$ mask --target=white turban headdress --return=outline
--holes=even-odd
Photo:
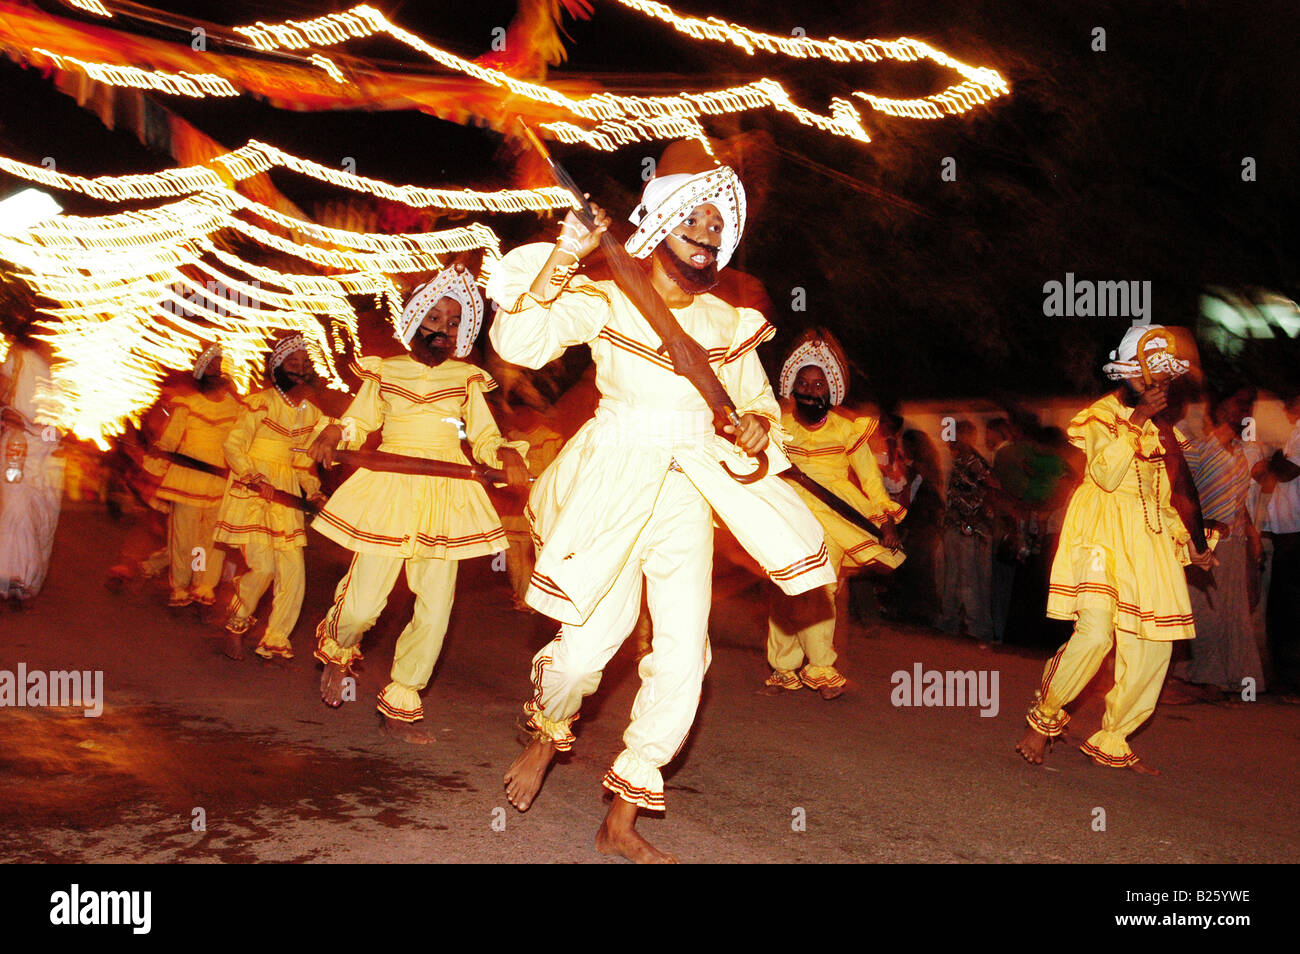
[[[225,372],[224,354],[220,343],[214,343],[204,350],[195,361],[192,370],[192,375],[195,380],[201,379],[213,361],[216,360],[221,371]]]
[[[779,385],[781,398],[789,398],[799,371],[804,367],[815,366],[821,369],[827,379],[832,406],[839,406],[847,395],[847,381],[846,372],[835,352],[825,341],[816,338],[804,342],[794,349],[782,368]]]
[[[478,335],[484,315],[484,302],[471,272],[450,267],[440,272],[434,279],[417,287],[411,295],[402,313],[399,340],[409,348],[412,337],[431,309],[444,297],[453,299],[461,304],[461,317],[454,354],[458,358],[468,355]]]
[[[270,371],[277,369],[289,355],[298,350],[308,350],[306,339],[301,333],[293,333],[279,341],[274,347],[269,358],[268,365]]]
[[[724,268],[732,256],[740,240],[746,218],[746,199],[742,184],[731,167],[723,166],[696,174],[680,173],[654,177],[646,184],[640,204],[629,218],[638,228],[625,245],[627,250],[635,258],[645,258],[680,224],[700,205],[711,204],[717,208],[723,219],[723,229],[717,257],[718,270]]]
[[[1138,358],[1138,342],[1146,334],[1152,330],[1166,333],[1152,336],[1145,344],[1144,353],[1155,352],[1147,360],[1148,369],[1155,373],[1166,372],[1175,377],[1186,373],[1190,368],[1190,361],[1176,358],[1171,352],[1171,335],[1167,333],[1162,325],[1135,325],[1126,332],[1118,348],[1110,353],[1110,362],[1103,366],[1103,372],[1113,381],[1143,377],[1142,365]]]

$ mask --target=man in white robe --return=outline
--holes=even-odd
[[[489,337],[504,360],[539,369],[572,345],[589,344],[596,367],[601,404],[534,486],[527,508],[539,554],[527,594],[528,604],[564,623],[559,636],[533,659],[534,696],[524,707],[533,738],[506,775],[507,797],[521,812],[530,806],[556,753],[571,748],[578,708],[639,618],[643,584],[654,629],[653,650],[639,661],[640,685],[623,749],[602,782],[616,796],[597,836],[597,850],[649,863],[675,860],[648,843],[634,828],[638,810],[664,810],[662,767],[678,753],[693,722],[709,657],[708,633],[715,512],[776,583],[792,594],[835,582],[821,527],[790,486],[775,475],[789,465],[781,451],[780,409],[754,349],[775,332],[756,310],[733,307],[706,292],[737,246],[744,223],[744,190],[727,166],[672,173],[666,156],[632,220],[640,226],[627,245],[632,256],[652,258],[651,280],[684,331],[708,352],[709,362],[738,410],[739,426],[725,426],[735,445],[714,431],[713,414],[694,386],[674,371],[650,325],[616,284],[572,275],[579,261],[597,247],[609,219],[597,209],[597,231],[589,232],[570,215],[556,246],[530,245],[515,249],[498,264],[487,289],[500,308]],[[748,485],[727,474],[754,470],[750,456],[766,451],[771,463],[768,475]]]
[[[47,574],[61,503],[64,479],[64,462],[58,451],[60,435],[54,421],[54,388],[49,364],[36,349],[20,340],[6,339],[9,346],[0,367],[0,450],[4,460],[0,472],[0,597],[22,604],[39,594]]]

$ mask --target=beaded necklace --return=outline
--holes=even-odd
[[[1163,464],[1155,464],[1153,483],[1153,504],[1156,514],[1156,526],[1151,526],[1141,475],[1141,460],[1135,460],[1134,464],[1137,476],[1140,502],[1143,510],[1144,522],[1146,529],[1157,535],[1161,534],[1163,530],[1159,508],[1159,492],[1160,474]]]

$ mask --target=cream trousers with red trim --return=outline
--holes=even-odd
[[[382,613],[400,570],[405,569],[407,583],[415,598],[415,613],[397,640],[389,683],[379,694],[378,709],[389,717],[411,723],[424,717],[419,692],[427,686],[441,651],[454,599],[458,563],[454,560],[391,557],[373,553],[357,553],[336,589],[334,604],[317,629],[316,659],[346,665],[361,657],[359,647],[363,634],[371,628]]]
[[[1172,642],[1142,639],[1114,628],[1115,608],[1113,602],[1097,600],[1095,605],[1081,606],[1072,638],[1047,662],[1041,684],[1027,718],[1032,729],[1051,738],[1061,734],[1070,716],[1063,710],[1093,678],[1113,646],[1115,653],[1115,684],[1105,697],[1105,709],[1101,730],[1093,734],[1081,748],[1100,764],[1122,768],[1139,761],[1127,744],[1127,737],[1139,728],[1155,710],[1171,656]]]
[[[274,582],[272,606],[265,632],[254,652],[266,658],[273,656],[293,658],[290,639],[297,622],[305,592],[305,567],[303,547],[275,549],[270,543],[255,539],[242,545],[241,549],[249,570],[238,580],[231,613],[237,617],[253,616],[267,588]]]
[[[837,655],[833,645],[837,616],[837,598],[843,582],[839,579],[844,553],[828,533],[826,543],[831,568],[837,578],[836,582],[795,596],[774,592],[770,609],[767,657],[769,664],[787,688],[796,689],[806,684],[815,689],[844,685],[846,680],[835,668]],[[800,679],[790,680],[788,675],[804,666],[806,660],[807,665]]]
[[[652,651],[639,662],[641,686],[632,706],[631,721],[623,737],[626,746],[602,781],[604,786],[625,800],[647,809],[664,810],[663,782],[660,770],[680,750],[694,721],[704,676],[710,661],[707,630],[711,597],[713,538],[711,508],[683,472],[667,472],[650,515],[614,583],[582,625],[563,625],[558,637],[539,652],[533,661],[534,698],[524,707],[531,725],[551,737],[562,752],[575,741],[570,729],[584,697],[597,689],[603,669],[635,627],[641,609],[643,578],[653,629]]]
[[[215,546],[213,539],[216,527],[218,507],[198,507],[177,501],[172,503],[172,508],[168,516],[168,546],[170,569],[170,584],[173,590],[188,591],[207,597],[212,596],[219,581],[224,563],[224,551]]]

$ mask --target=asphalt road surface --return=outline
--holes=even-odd
[[[308,554],[309,591],[293,642],[298,656],[286,665],[221,657],[218,627],[201,622],[194,608],[169,612],[160,586],[138,583],[115,595],[102,584],[126,531],[99,510],[72,509],[62,514],[48,586],[30,610],[0,615],[0,671],[100,670],[105,683],[102,715],[88,719],[79,708],[0,707],[0,861],[121,862],[599,862],[591,841],[607,807],[600,778],[617,753],[638,678],[626,645],[584,708],[573,753],[554,767],[533,809],[520,815],[504,799],[501,775],[519,750],[515,722],[529,694],[529,659],[553,632],[549,620],[511,610],[504,577],[482,559],[463,565],[451,631],[424,705],[434,745],[413,748],[382,737],[374,704],[412,600],[401,586],[364,644],[357,700],[333,712],[319,702],[311,636],[346,565],[347,553],[313,533]],[[1252,703],[1160,707],[1132,744],[1163,775],[1156,779],[1099,767],[1069,747],[1057,746],[1043,768],[1029,768],[1014,751],[1047,651],[981,650],[974,643],[912,628],[847,626],[843,667],[856,687],[830,703],[806,690],[773,699],[754,694],[767,671],[763,656],[767,584],[756,582],[714,603],[713,657],[694,732],[666,775],[668,811],[639,825],[650,839],[688,862],[1296,862],[1300,857],[1295,791],[1300,775],[1300,708],[1264,696]],[[925,669],[997,673],[996,716],[982,716],[979,706],[895,706],[893,673]],[[1101,676],[1075,713],[1074,728],[1090,733],[1100,720]]]

